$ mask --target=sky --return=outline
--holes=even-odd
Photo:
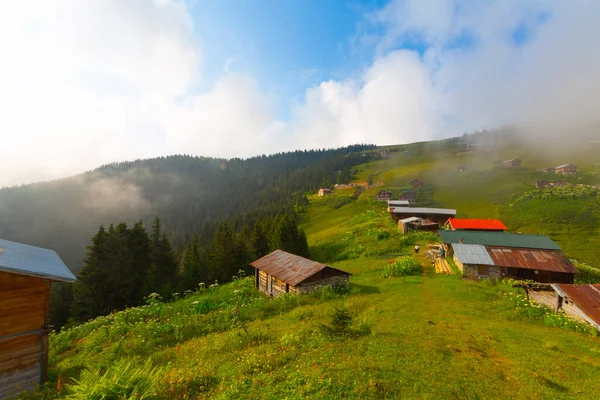
[[[367,1],[317,0],[0,0],[0,167],[0,186],[5,186],[59,178],[89,170],[106,163],[175,154],[221,157],[244,157],[300,149],[337,147],[355,143],[396,144],[456,136],[468,132],[510,125],[521,127],[526,134],[553,135],[599,127],[600,63],[600,2],[593,0],[554,1],[536,0],[374,0]]]

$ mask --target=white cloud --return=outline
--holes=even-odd
[[[101,163],[157,153],[161,147],[161,136],[155,132],[140,139],[141,129],[152,125],[154,107],[186,93],[189,87],[199,81],[200,56],[190,16],[185,4],[171,1],[69,0],[60,1],[33,1],[2,2],[0,6],[0,48],[3,52],[0,67],[0,109],[3,115],[0,125],[3,144],[0,150],[0,163],[4,172],[0,184],[52,178],[94,167]]]
[[[385,144],[429,139],[516,122],[543,130],[597,123],[600,57],[596,53],[600,2],[492,1],[445,0],[441,1],[409,0],[391,2],[386,8],[368,17],[373,23],[383,25],[385,33],[378,42],[372,64],[355,77],[337,81],[331,80],[307,89],[304,101],[293,109],[289,123],[275,119],[276,104],[272,94],[261,92],[259,82],[246,74],[231,72],[227,61],[222,79],[202,85],[210,88],[200,93],[202,56],[201,41],[215,38],[197,38],[187,4],[176,0],[61,0],[26,0],[0,3],[0,91],[1,185],[59,177],[89,169],[106,162],[176,153],[231,157],[302,148],[329,147],[361,142]],[[517,26],[527,26],[531,32],[526,43],[517,47],[510,37]],[[427,48],[424,54],[397,49],[408,43],[418,43]],[[548,17],[542,24],[537,19],[541,12]]]
[[[426,139],[434,137],[436,125],[440,124],[440,116],[436,109],[435,91],[431,83],[427,70],[414,52],[406,51],[396,51],[376,60],[357,82],[351,80],[343,82],[329,81],[307,91],[306,103],[297,110],[298,119],[294,129],[298,147],[330,147],[362,142],[388,144],[411,140],[416,137]]]

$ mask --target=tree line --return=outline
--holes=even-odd
[[[315,192],[321,187],[330,187],[338,181],[347,182],[352,178],[355,166],[378,156],[372,145],[360,144],[337,149],[323,149],[282,153],[245,159],[225,159],[179,155],[108,164],[92,171],[69,178],[53,181],[0,189],[0,238],[55,250],[70,269],[76,272],[82,267],[87,243],[103,223],[106,227],[107,221],[124,221],[130,226],[141,220],[150,227],[155,216],[160,216],[164,230],[174,247],[183,250],[196,236],[203,242],[209,242],[222,222],[233,225],[236,231],[247,225],[253,225],[256,220],[291,212],[304,203],[303,195],[308,192]]]
[[[73,284],[53,284],[51,305],[51,322],[57,330],[66,324],[73,325],[129,307],[142,305],[148,295],[155,293],[166,299],[172,298],[174,294],[197,289],[200,284],[208,285],[218,282],[223,283],[229,281],[241,271],[250,272],[249,263],[278,248],[302,256],[308,256],[308,245],[304,231],[298,228],[296,218],[292,212],[276,216],[266,217],[237,229],[231,224],[221,223],[210,241],[204,241],[197,235],[180,251],[174,250],[162,227],[160,219],[156,217],[149,232],[140,221],[129,227],[125,222],[105,228],[101,226],[89,244],[83,267],[78,275],[78,280]]]

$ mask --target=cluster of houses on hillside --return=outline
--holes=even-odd
[[[552,168],[553,167],[541,169],[538,171],[551,174],[570,175],[576,175],[576,174],[578,170],[578,166],[573,164],[565,164]]]
[[[556,167],[544,168],[538,171],[551,174],[568,175],[576,175],[578,168],[578,166],[573,164],[564,164]],[[517,167],[521,167],[522,163],[521,159],[516,158],[503,161],[501,160],[495,160],[492,164],[498,166]]]
[[[438,253],[440,258],[450,257],[465,278],[480,280],[485,279],[495,280],[505,278],[537,282],[532,298],[538,298],[575,318],[589,322],[600,330],[600,285],[574,284],[575,275],[579,272],[575,266],[562,252],[561,248],[547,236],[531,234],[520,234],[507,232],[508,228],[502,221],[493,219],[463,219],[455,218],[457,210],[437,208],[414,208],[398,200],[389,200],[388,211],[392,219],[397,221],[399,230],[403,235],[415,231],[438,231],[443,250]]]

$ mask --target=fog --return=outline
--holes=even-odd
[[[200,38],[193,29],[193,4],[166,0],[158,2],[81,2],[73,0],[58,14],[55,2],[33,1],[5,2],[0,6],[0,44],[8,61],[0,65],[0,108],[4,111],[0,129],[4,142],[0,149],[0,165],[5,173],[0,176],[0,186],[50,179],[75,174],[108,162],[178,153],[224,157],[243,157],[286,150],[341,146],[352,143],[396,144],[450,137],[482,129],[492,129],[508,125],[517,127],[521,135],[535,142],[558,143],[555,149],[562,149],[565,137],[571,145],[598,139],[600,78],[600,55],[598,49],[600,3],[595,1],[502,1],[422,0],[392,1],[376,12],[365,14],[351,41],[358,54],[372,54],[365,66],[359,63],[344,77],[329,78],[307,89],[298,102],[264,91],[255,75],[225,70],[222,75],[198,88],[203,79],[201,41],[219,38]],[[110,187],[97,186],[98,198],[125,201]],[[279,118],[278,108],[289,109],[289,118]],[[124,188],[129,197],[136,197],[136,188]]]

